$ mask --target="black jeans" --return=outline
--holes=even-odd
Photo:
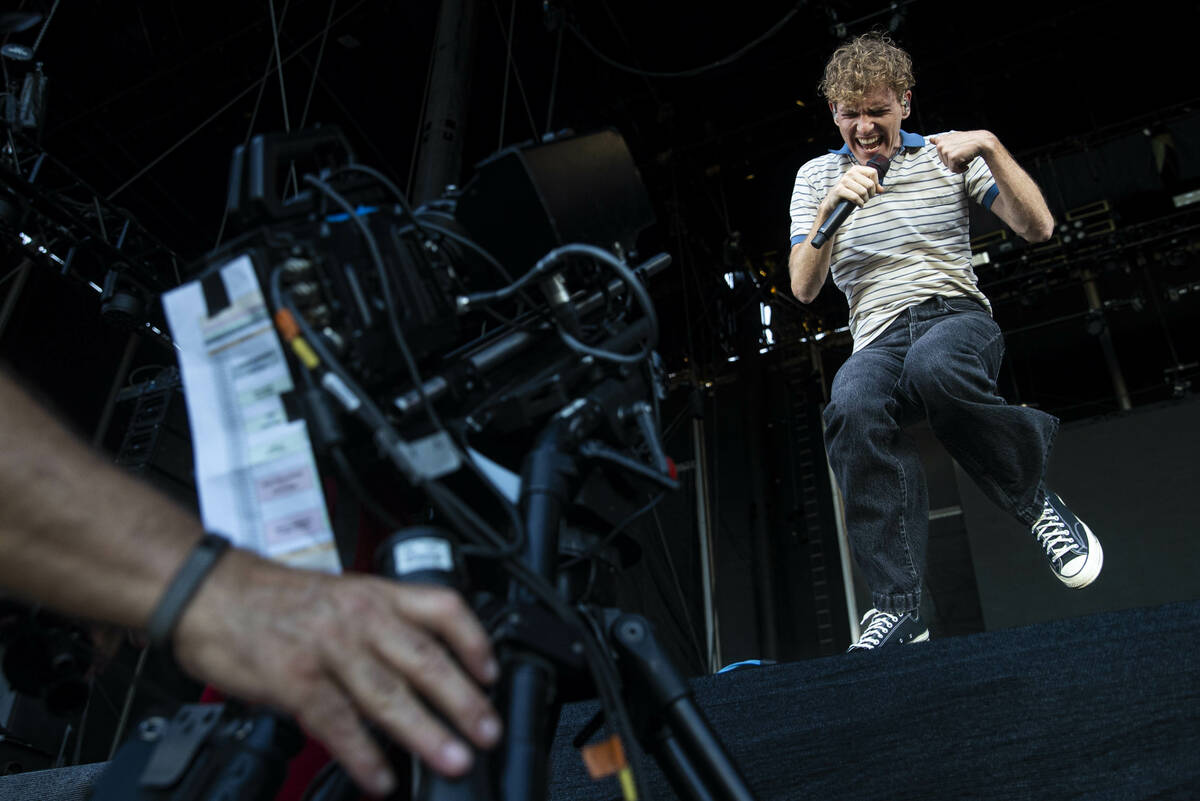
[[[995,503],[1029,526],[1036,520],[1042,508],[1042,481],[1059,423],[1056,417],[1027,407],[1009,405],[997,394],[996,379],[1004,352],[1003,334],[982,305],[971,299],[937,297],[905,310],[879,337],[851,356],[837,373],[824,415],[826,451],[845,500],[845,517],[851,546],[878,610],[899,612],[918,609],[928,536],[928,493],[917,447],[902,427],[924,416],[947,451]]]

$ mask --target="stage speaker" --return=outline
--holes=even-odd
[[[607,129],[595,133],[562,137],[543,143],[529,143],[508,148],[477,164],[475,177],[464,187],[455,215],[477,241],[515,274],[523,273],[554,247],[578,241],[609,249],[617,242],[628,252],[635,249],[637,235],[654,222],[654,213],[639,173],[623,138],[615,130]]]
[[[998,509],[960,469],[958,479],[984,623],[987,631],[1097,613],[1200,599],[1200,540],[1196,536],[1198,514],[1195,487],[1196,442],[1200,442],[1200,398],[1191,397],[1112,415],[1067,423],[1059,431],[1047,473],[1047,483],[1096,534],[1105,552],[1102,572],[1093,584],[1081,590],[1067,589],[1050,573],[1044,554],[1027,528]]]

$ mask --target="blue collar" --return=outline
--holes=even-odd
[[[904,148],[914,147],[919,148],[925,146],[925,140],[921,135],[909,133],[901,129],[900,133],[901,137],[901,147]],[[848,144],[844,143],[840,149],[831,149],[827,152],[837,154],[852,155]]]

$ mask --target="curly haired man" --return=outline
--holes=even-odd
[[[798,171],[791,201],[790,281],[793,294],[804,303],[813,302],[829,275],[848,300],[853,353],[836,374],[825,417],[827,454],[845,499],[845,518],[856,560],[872,592],[873,607],[862,620],[862,633],[851,652],[928,639],[928,629],[919,612],[928,528],[928,498],[919,453],[903,427],[923,417],[950,454],[996,504],[1030,528],[1056,576],[1069,587],[1085,587],[1099,575],[1104,555],[1097,538],[1042,481],[1059,420],[1039,410],[1006,404],[995,388],[1005,343],[970,264],[969,201],[979,202],[1025,240],[1041,243],[1052,235],[1055,223],[1037,185],[989,130],[954,131],[923,137],[900,128],[909,115],[914,81],[910,56],[884,35],[865,34],[839,47],[828,61],[821,87],[844,146],[805,163]],[[819,230],[843,201],[857,207],[834,232]]]

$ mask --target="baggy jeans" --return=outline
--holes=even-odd
[[[917,445],[902,429],[924,416],[942,445],[993,502],[1026,525],[1032,525],[1042,510],[1044,473],[1060,421],[1052,415],[1027,407],[1010,405],[997,393],[996,380],[1004,352],[1003,334],[984,307],[973,299],[936,297],[905,310],[881,335],[851,356],[838,371],[832,385],[831,400],[824,411],[826,451],[845,502],[845,519],[852,550],[878,610],[899,613],[919,608],[928,536],[928,493]]]

